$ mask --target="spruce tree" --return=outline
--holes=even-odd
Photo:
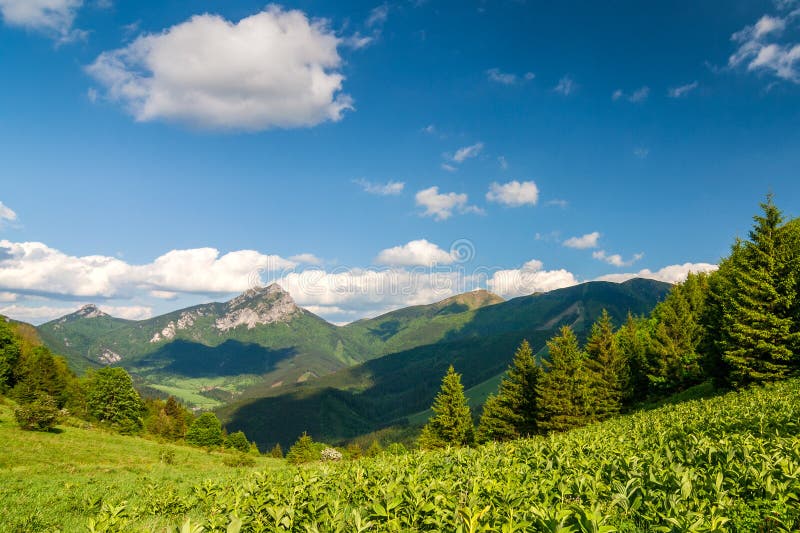
[[[460,377],[451,364],[443,379],[440,391],[437,395],[432,406],[433,415],[423,429],[418,441],[421,448],[426,449],[440,448],[448,446],[467,446],[472,444],[474,440],[474,429],[470,409],[467,403]]]
[[[590,336],[585,347],[587,355],[587,369],[590,373],[591,387],[590,392],[593,416],[600,420],[618,415],[622,407],[622,402],[628,388],[630,376],[628,367],[623,353],[619,348],[614,332],[612,320],[604,308],[600,317],[592,326]]]
[[[538,399],[536,388],[543,373],[535,358],[532,350],[527,340],[523,340],[515,353],[513,361],[499,387],[498,395],[489,397],[484,406],[477,433],[477,440],[482,443],[491,440],[501,441],[516,439],[521,437],[535,435],[538,431]]]
[[[549,361],[544,361],[545,371],[537,388],[539,400],[539,428],[544,431],[562,431],[581,426],[594,420],[592,415],[590,391],[591,383],[590,376],[586,368],[586,356],[580,349],[577,338],[569,326],[564,326],[556,337],[548,341]]]
[[[685,281],[674,286],[664,300],[656,306],[652,314],[652,331],[648,354],[648,375],[652,392],[661,395],[684,389],[701,381],[704,376],[700,352],[705,330],[701,319],[703,315],[709,288],[708,276],[704,273],[694,274],[690,273]]]
[[[722,299],[718,319],[720,327],[716,341],[722,359],[730,369],[729,381],[735,386],[742,386],[754,382],[772,381],[787,376],[796,366],[795,352],[800,342],[800,334],[797,330],[797,317],[793,315],[797,297],[797,285],[794,279],[792,256],[796,254],[781,227],[783,218],[779,209],[774,205],[771,196],[762,204],[763,214],[754,217],[755,224],[749,235],[749,240],[735,245],[725,274],[729,277],[720,296]]]
[[[650,340],[650,330],[648,320],[642,317],[636,318],[629,312],[625,323],[616,333],[618,347],[627,363],[629,371],[629,377],[628,386],[623,395],[623,403],[628,404],[645,399],[648,394],[649,382],[647,374],[647,357]]]

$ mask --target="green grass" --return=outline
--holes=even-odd
[[[255,458],[256,466],[244,469],[231,468],[222,462],[229,454],[206,452],[196,448],[161,443],[141,438],[117,435],[100,430],[60,426],[57,432],[32,432],[20,430],[14,423],[12,405],[7,402],[0,405],[0,512],[0,532],[51,531],[83,531],[88,517],[96,515],[103,500],[116,504],[126,500],[130,508],[144,510],[142,516],[132,522],[132,529],[148,531],[162,526],[174,519],[168,508],[183,511],[179,502],[190,493],[192,486],[205,479],[234,481],[243,475],[242,470],[261,471],[283,465],[283,461],[266,458]],[[174,464],[161,463],[161,453],[166,450],[174,451]]]

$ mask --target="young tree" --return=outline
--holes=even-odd
[[[730,256],[717,274],[722,279],[712,284],[713,292],[711,310],[705,320],[718,329],[711,331],[712,356],[722,361],[729,371],[728,381],[735,386],[743,386],[753,382],[772,381],[787,376],[796,368],[797,360],[795,353],[800,342],[795,311],[798,297],[796,262],[797,250],[793,248],[793,232],[782,228],[783,216],[770,197],[761,206],[764,214],[754,217],[755,224],[749,235],[749,240],[735,243]]]
[[[269,453],[270,456],[274,458],[283,458],[283,452],[280,443],[276,443],[275,445]]]
[[[228,435],[224,442],[225,447],[237,450],[241,452],[248,452],[250,449],[250,443],[247,438],[244,432],[238,431]]]
[[[539,399],[539,428],[544,431],[562,431],[581,426],[593,421],[590,393],[591,380],[586,368],[586,356],[580,349],[577,338],[569,326],[564,326],[556,337],[548,341],[549,361],[544,361],[545,371],[537,388]]]
[[[134,388],[132,379],[124,369],[117,367],[106,367],[96,371],[88,378],[87,387],[87,408],[90,415],[99,422],[110,426],[123,433],[134,433],[140,431],[143,426],[144,404],[138,393]]]
[[[201,447],[212,448],[222,445],[224,440],[222,427],[220,421],[214,413],[210,412],[204,412],[196,419],[188,429],[186,437],[186,441],[190,444]]]
[[[591,395],[594,415],[599,421],[618,415],[622,407],[622,403],[628,389],[630,380],[629,368],[623,353],[619,348],[614,332],[612,320],[607,311],[603,309],[601,316],[592,326],[590,336],[585,347],[588,358],[587,367],[591,374]]]
[[[498,395],[489,397],[484,405],[477,433],[478,442],[511,440],[538,433],[538,399],[536,388],[543,373],[535,358],[527,340],[523,340],[515,354],[506,376],[501,380]]]
[[[701,352],[701,347],[705,334],[702,318],[709,289],[708,275],[703,273],[694,274],[690,273],[685,281],[674,286],[664,301],[658,304],[652,313],[653,327],[648,353],[648,374],[651,391],[661,395],[684,389],[701,381],[704,377]]]
[[[312,438],[305,431],[292,446],[291,446],[286,455],[287,461],[292,464],[300,464],[309,462],[320,459],[320,451],[318,451]]]
[[[635,318],[629,312],[626,321],[616,333],[617,343],[623,357],[627,362],[630,376],[628,386],[623,396],[623,403],[628,405],[636,401],[641,401],[647,397],[649,389],[649,381],[647,373],[647,358],[650,341],[650,328],[648,320],[642,317]]]
[[[423,429],[419,439],[419,446],[424,449],[430,449],[451,446],[467,446],[472,444],[474,440],[474,429],[470,409],[467,403],[460,377],[451,365],[443,379],[440,391],[437,395],[432,406],[433,415]]]

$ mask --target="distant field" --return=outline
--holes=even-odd
[[[243,476],[242,470],[223,465],[224,454],[207,452],[191,447],[162,444],[144,439],[117,435],[100,431],[61,426],[58,433],[29,432],[18,429],[14,421],[11,406],[0,404],[0,532],[48,531],[84,531],[88,518],[98,512],[101,502],[117,504],[127,500],[127,509],[136,515],[130,526],[136,530],[151,531],[175,520],[173,513],[188,514],[179,504],[180,496],[189,496],[192,486],[206,479],[233,482]],[[285,463],[276,459],[256,458],[256,466],[243,470],[258,471],[279,467]],[[161,452],[171,449],[175,454],[174,464],[168,466],[160,461]]]

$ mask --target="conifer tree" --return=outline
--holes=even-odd
[[[544,431],[564,431],[593,421],[590,402],[590,377],[586,367],[586,356],[580,349],[577,338],[569,326],[563,326],[559,334],[547,343],[550,359],[544,362],[545,371],[537,388],[539,399],[539,428]]]
[[[730,369],[729,380],[735,387],[754,382],[772,381],[786,376],[797,366],[795,351],[800,344],[800,334],[797,327],[797,317],[793,315],[797,300],[797,288],[794,256],[799,252],[792,249],[791,234],[782,230],[783,216],[770,197],[762,205],[763,214],[754,217],[755,223],[748,240],[735,245],[725,270],[718,273],[728,278],[715,286],[718,291],[716,313],[709,319],[718,323],[719,328],[713,341],[721,358]]]
[[[623,352],[619,348],[614,333],[612,319],[604,308],[600,317],[593,325],[585,349],[588,357],[587,362],[587,369],[590,373],[591,387],[590,394],[593,414],[599,421],[619,414],[622,406],[622,401],[629,384],[630,374]]]
[[[647,375],[647,356],[650,339],[648,319],[640,317],[636,318],[629,312],[625,323],[616,333],[618,347],[627,363],[629,371],[629,377],[628,386],[623,395],[623,403],[627,404],[647,398],[649,382]]]
[[[443,379],[440,391],[437,395],[432,406],[433,415],[423,429],[418,441],[421,448],[426,449],[440,448],[448,446],[467,446],[472,444],[474,440],[474,429],[470,409],[467,403],[460,377],[451,364]]]
[[[477,433],[477,441],[484,442],[491,440],[502,441],[515,439],[536,434],[538,430],[538,399],[536,388],[543,373],[535,358],[527,339],[522,341],[515,354],[506,376],[501,381],[498,394],[489,397],[484,406]]]
[[[700,351],[705,332],[701,318],[703,314],[709,287],[708,276],[703,273],[696,274],[690,273],[685,281],[673,287],[664,301],[658,304],[652,314],[652,332],[648,352],[648,375],[652,392],[663,394],[683,389],[703,380],[702,358]]]

